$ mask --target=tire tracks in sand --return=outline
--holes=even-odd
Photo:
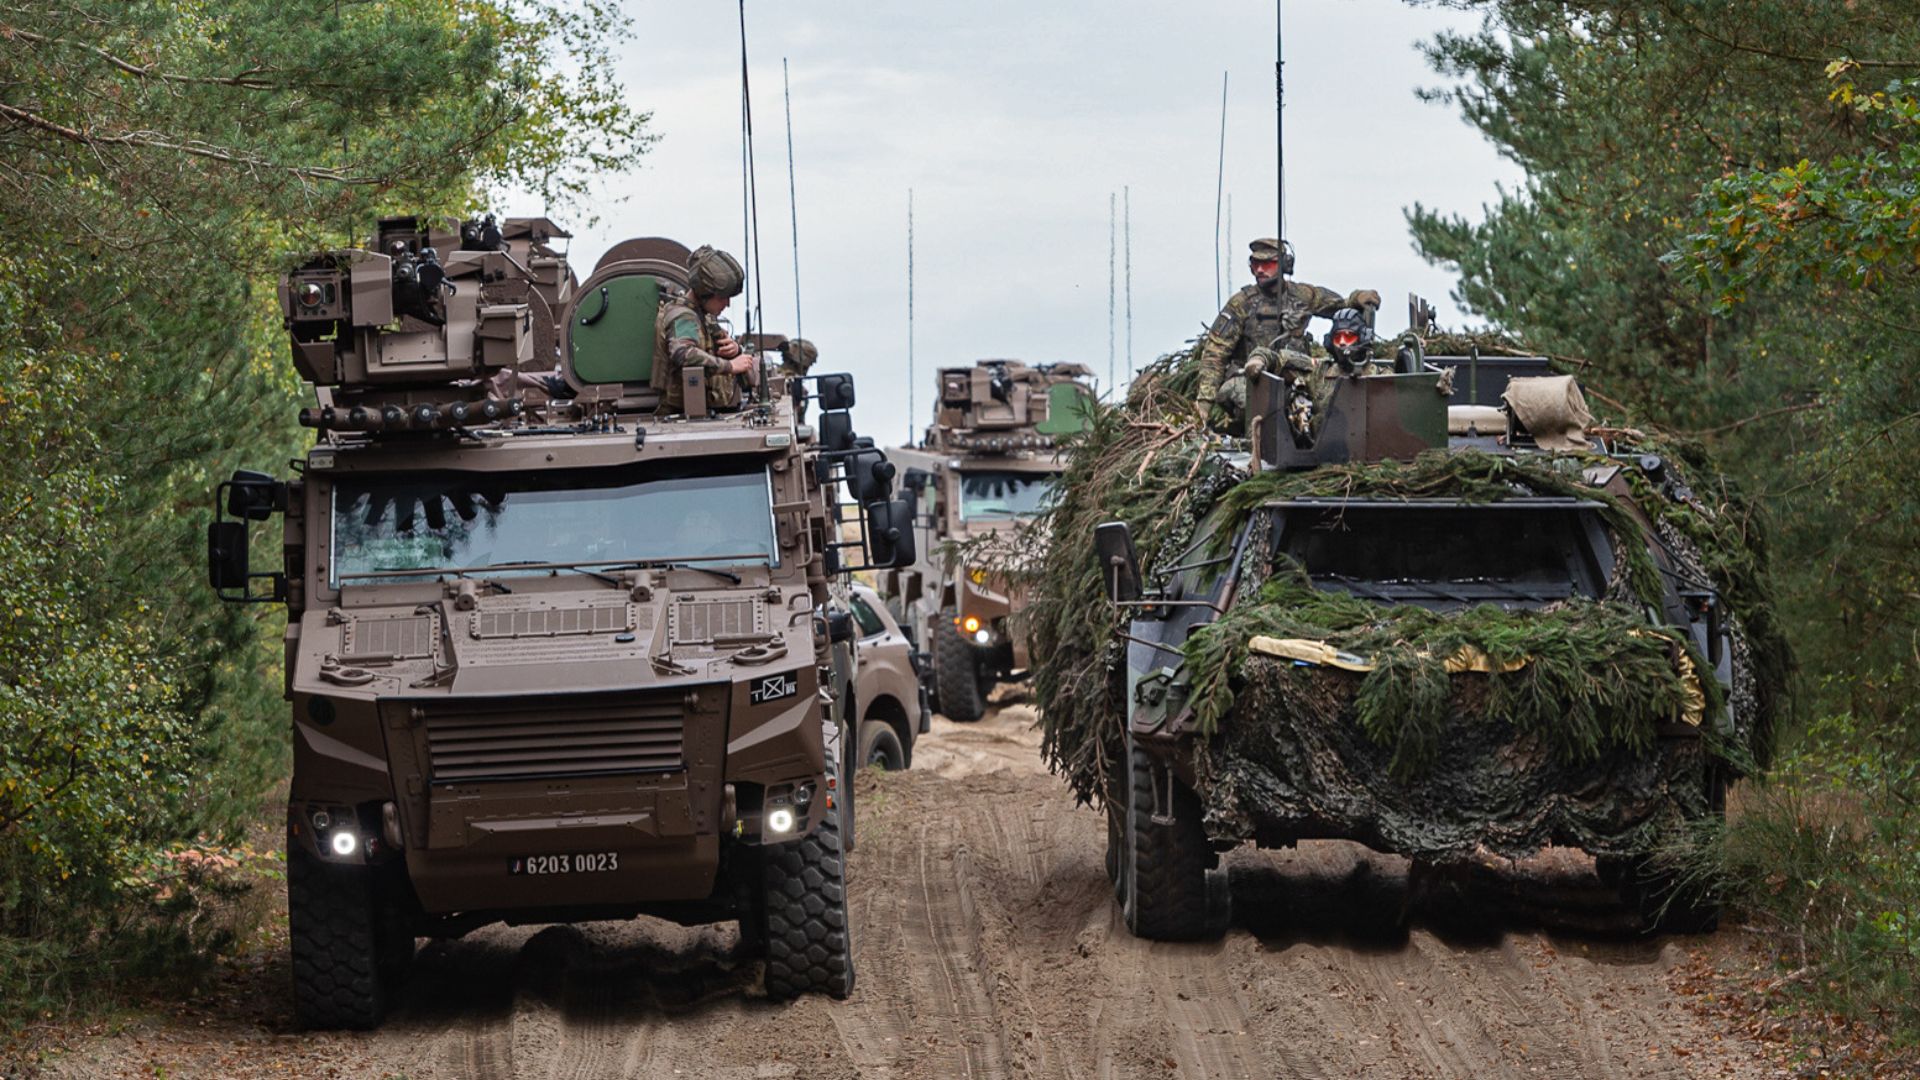
[[[734,957],[732,928],[683,928],[649,920],[539,929],[490,928],[426,949],[393,1020],[378,1032],[347,1037],[298,1035],[303,1061],[337,1060],[337,1074],[459,1080],[624,1078],[890,1080],[1189,1077],[1394,1080],[1527,1077],[1662,1080],[1692,1076],[1749,1080],[1777,1074],[1750,1043],[1687,1012],[1666,981],[1681,947],[1713,947],[1713,940],[1588,936],[1552,922],[1558,888],[1587,871],[1584,863],[1493,869],[1491,887],[1468,883],[1432,894],[1410,886],[1404,864],[1345,844],[1306,844],[1288,853],[1238,850],[1227,858],[1236,924],[1220,942],[1169,945],[1135,940],[1122,926],[1102,867],[1105,822],[1043,769],[1030,709],[1015,705],[968,726],[937,719],[910,772],[857,778],[860,845],[848,862],[858,984],[851,999],[768,1003],[758,989],[758,965]],[[169,1062],[168,1075],[240,1079],[284,1075],[286,1046],[239,1025],[194,1030],[209,1067]],[[152,1075],[139,1043],[103,1040],[74,1055],[75,1076]],[[1513,896],[1545,916],[1514,915]]]

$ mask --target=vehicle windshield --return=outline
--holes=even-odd
[[[769,478],[764,463],[737,461],[674,469],[639,467],[502,474],[446,471],[395,476],[340,477],[333,487],[332,582],[419,580],[450,570],[489,568],[488,577],[549,571],[507,565],[559,563],[609,565],[631,562],[687,562],[711,566],[777,563]],[[392,571],[420,570],[420,575],[392,575]]]
[[[960,515],[964,520],[1032,517],[1042,510],[1057,478],[1056,474],[987,471],[969,471],[960,473],[961,481]]]

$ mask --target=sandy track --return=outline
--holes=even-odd
[[[758,995],[756,965],[736,960],[732,929],[686,929],[649,921],[490,931],[424,949],[403,1003],[386,1028],[365,1036],[291,1032],[278,969],[262,977],[263,1014],[154,1026],[81,1043],[54,1071],[58,1075],[199,1077],[300,1076],[587,1080],[664,1077],[727,1078],[841,1077],[1012,1080],[1029,1077],[1546,1078],[1614,1079],[1773,1076],[1757,1048],[1707,1026],[1669,989],[1668,974],[1690,942],[1584,931],[1618,917],[1582,859],[1565,855],[1442,881],[1410,881],[1404,863],[1331,842],[1280,853],[1236,852],[1229,859],[1236,925],[1222,942],[1176,946],[1134,940],[1119,922],[1102,866],[1104,822],[1041,768],[1030,709],[1016,703],[971,726],[937,720],[908,773],[861,779],[859,845],[851,867],[859,988],[847,1003],[814,998],[776,1007]]]

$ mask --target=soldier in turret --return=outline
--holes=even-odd
[[[1378,308],[1381,298],[1375,290],[1361,289],[1343,297],[1329,289],[1291,279],[1293,264],[1292,251],[1276,239],[1264,238],[1251,242],[1249,265],[1255,281],[1230,297],[1206,335],[1201,354],[1196,402],[1203,411],[1212,407],[1227,373],[1241,370],[1255,348],[1274,347],[1306,352],[1308,348],[1305,328],[1311,316],[1329,317],[1342,308]]]
[[[704,244],[688,257],[689,287],[687,294],[663,301],[656,322],[656,357],[664,357],[661,414],[676,414],[685,412],[682,372],[692,365],[706,371],[707,408],[718,410],[738,409],[741,392],[736,378],[751,370],[755,362],[717,321],[744,286],[744,273],[739,263],[727,253]]]
[[[782,373],[789,379],[804,377],[817,361],[819,353],[817,347],[807,339],[793,338],[781,345],[778,351],[781,358],[779,366]]]

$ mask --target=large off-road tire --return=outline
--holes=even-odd
[[[379,1025],[412,957],[414,941],[384,902],[372,868],[330,865],[297,846],[290,846],[287,867],[289,920],[296,1017],[304,1027],[319,1029],[368,1029]]]
[[[819,827],[806,838],[764,848],[764,937],[766,953],[765,984],[770,999],[787,1000],[804,993],[821,992],[842,1000],[851,994],[855,979],[845,884],[845,860],[841,844],[840,815],[846,804],[836,794]]]
[[[1214,904],[1209,904],[1209,871],[1219,863],[1203,829],[1201,804],[1196,794],[1143,749],[1131,747],[1126,823],[1127,843],[1118,867],[1123,880],[1123,911],[1128,928],[1138,937],[1156,940],[1192,940],[1219,936],[1226,928],[1226,896],[1221,888]],[[1171,801],[1163,815],[1156,806],[1155,777],[1161,784],[1160,801],[1166,801],[1166,787],[1171,786]]]
[[[935,684],[941,712],[950,719],[959,722],[975,722],[985,714],[987,692],[976,647],[964,638],[954,624],[953,611],[943,611],[936,618],[929,630],[934,639]]]
[[[1599,875],[1605,883],[1618,890],[1624,904],[1638,915],[1647,931],[1684,934],[1709,933],[1717,929],[1721,914],[1721,903],[1717,897],[1702,894],[1694,883],[1685,881],[1650,858],[1609,857],[1596,860]]]
[[[1634,910],[1649,931],[1685,934],[1711,933],[1719,927],[1723,902],[1707,882],[1691,877],[1653,856],[1596,858],[1596,871],[1604,883],[1618,890],[1625,905]],[[1708,818],[1724,822],[1728,781],[1724,770],[1710,764],[1704,777]]]
[[[906,755],[897,733],[885,720],[871,719],[862,723],[859,744],[858,759],[862,767],[877,767],[890,772],[906,769]]]

